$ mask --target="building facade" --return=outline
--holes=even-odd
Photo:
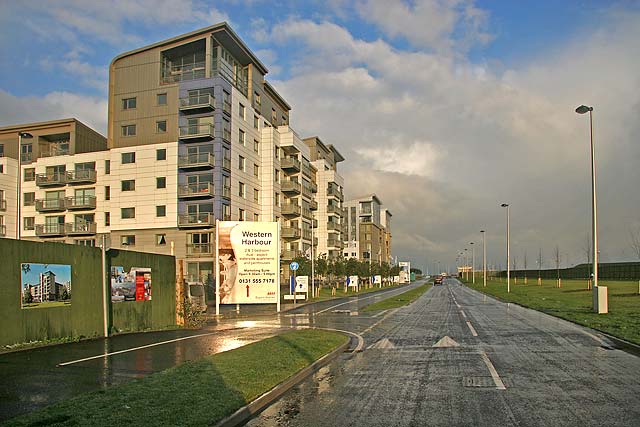
[[[383,208],[380,199],[374,194],[368,195],[345,201],[346,248],[343,252],[343,257],[379,263],[386,262],[392,264],[391,245],[391,212],[387,209]]]

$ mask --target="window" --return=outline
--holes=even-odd
[[[126,191],[135,191],[135,180],[124,180],[122,181],[121,182],[121,191],[125,192]]]
[[[274,179],[276,183],[279,183],[280,181],[279,175],[280,177],[279,170],[277,169],[275,169],[274,174]]]
[[[274,147],[274,153],[275,159],[279,159],[280,158],[279,155],[279,147],[275,146],[277,147]]]
[[[239,209],[238,211],[238,215],[239,221],[245,221],[245,210],[243,209]]]
[[[156,188],[158,189],[162,189],[166,188],[166,177],[157,177],[156,180]]]
[[[4,164],[0,164],[0,174],[3,174],[4,172]]]
[[[34,230],[35,226],[35,217],[24,217],[23,229],[26,230]]]
[[[242,145],[244,146],[245,144],[245,132],[243,130],[239,130],[239,138],[238,142]]]
[[[135,207],[129,207],[127,208],[121,208],[121,218],[124,219],[130,219],[135,218]]]
[[[4,144],[0,144],[0,157],[4,157]]]
[[[254,139],[254,150],[257,154],[259,150],[259,144],[258,140]]]
[[[245,184],[241,182],[239,182],[239,187],[238,196],[244,198],[245,196]]]
[[[259,215],[256,213],[253,214],[254,218],[253,220],[256,222],[260,221],[259,220]]]
[[[239,116],[243,119],[245,119],[245,106],[241,103],[239,103]]]
[[[135,136],[136,134],[136,127],[135,123],[130,125],[125,125],[121,127],[122,136],[126,137],[129,136]]]
[[[279,193],[276,192],[274,198],[275,202],[275,206],[280,206],[280,197]]]
[[[225,204],[223,204],[223,220],[227,221],[231,220],[231,209],[229,205]]]
[[[157,246],[163,246],[167,244],[166,238],[166,234],[156,234],[155,237],[155,241]]]
[[[259,201],[259,191],[258,189],[254,189],[254,201],[257,202]]]
[[[254,164],[254,175],[257,179],[259,176],[259,166],[256,164]]]
[[[288,120],[287,116],[283,115],[282,114],[281,120],[281,124],[284,125],[288,125]]]
[[[105,186],[105,200],[110,200],[110,186]]]
[[[28,192],[23,194],[23,205],[26,206],[34,206],[35,202],[35,192]]]
[[[128,153],[122,153],[121,158],[122,158],[121,163],[124,164],[130,164],[135,163],[136,159],[136,153],[134,152],[130,152]]]
[[[158,161],[162,161],[166,160],[166,149],[159,149],[157,150],[156,151],[156,160]]]
[[[104,221],[105,226],[110,226],[110,212],[105,212],[105,223]]]
[[[259,120],[258,116],[254,115],[253,125],[255,129],[259,129]]]
[[[110,160],[105,160],[105,174],[110,174]]]
[[[167,93],[160,93],[158,94],[157,95],[157,105],[167,105]]]
[[[259,93],[258,92],[254,92],[254,101],[255,105],[259,111],[261,104],[261,97]]]
[[[134,97],[132,98],[124,98],[122,101],[122,108],[123,110],[134,109],[136,108],[136,103],[137,105],[136,98]]]
[[[273,126],[276,126],[277,124],[277,115],[276,110],[272,108],[271,117],[271,121]]]
[[[158,205],[160,206],[156,206],[156,216],[159,217],[166,217],[166,205]]]
[[[95,247],[96,241],[95,239],[74,239],[74,244],[77,245],[86,246]]]
[[[124,246],[131,246],[135,245],[135,235],[124,235],[122,236],[121,237],[121,245]]]
[[[239,156],[238,159],[238,168],[240,171],[244,171],[245,169],[245,159],[243,156]]]
[[[162,120],[160,121],[156,121],[156,133],[166,133],[167,131],[167,122],[166,120]]]
[[[24,169],[24,182],[36,181],[35,180],[35,168],[26,168],[28,169]]]

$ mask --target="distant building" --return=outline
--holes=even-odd
[[[353,253],[357,252],[357,259],[379,263],[384,262],[391,263],[391,214],[389,210],[382,208],[382,203],[375,193],[345,201],[345,213],[347,232],[347,250],[342,253],[347,258],[354,258]]]

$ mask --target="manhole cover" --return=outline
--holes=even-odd
[[[496,385],[492,377],[463,377],[463,387],[488,387],[495,388]]]

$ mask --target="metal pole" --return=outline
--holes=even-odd
[[[314,226],[313,219],[312,217],[311,228],[311,237],[312,235],[311,244],[311,262],[312,284],[312,297],[315,297],[315,280],[314,259],[315,259],[314,252]]]
[[[109,336],[108,323],[108,309],[107,286],[107,278],[106,255],[106,235],[103,235],[102,238],[101,250],[102,262],[102,271],[103,303],[103,318],[104,336],[107,337]]]
[[[598,247],[597,224],[597,211],[596,188],[596,170],[595,155],[593,135],[593,125],[592,112],[593,108],[589,109],[590,127],[591,160],[592,176],[592,227],[593,249],[593,286],[594,292],[597,292],[598,282]]]
[[[472,276],[472,282],[475,286],[475,253],[474,249],[473,242],[469,243],[472,245],[472,264],[471,268]]]
[[[19,141],[18,160],[17,189],[17,193],[16,202],[17,206],[16,229],[16,239],[19,240],[21,239],[21,229],[20,225],[21,207],[21,183],[22,179],[21,166],[22,161],[21,157],[22,139],[22,132],[19,132]]]
[[[511,206],[507,205],[507,283],[508,293],[510,293],[510,207]]]
[[[487,276],[486,265],[486,246],[485,231],[483,230],[480,232],[482,233],[483,243],[483,287],[486,287],[486,280]]]

